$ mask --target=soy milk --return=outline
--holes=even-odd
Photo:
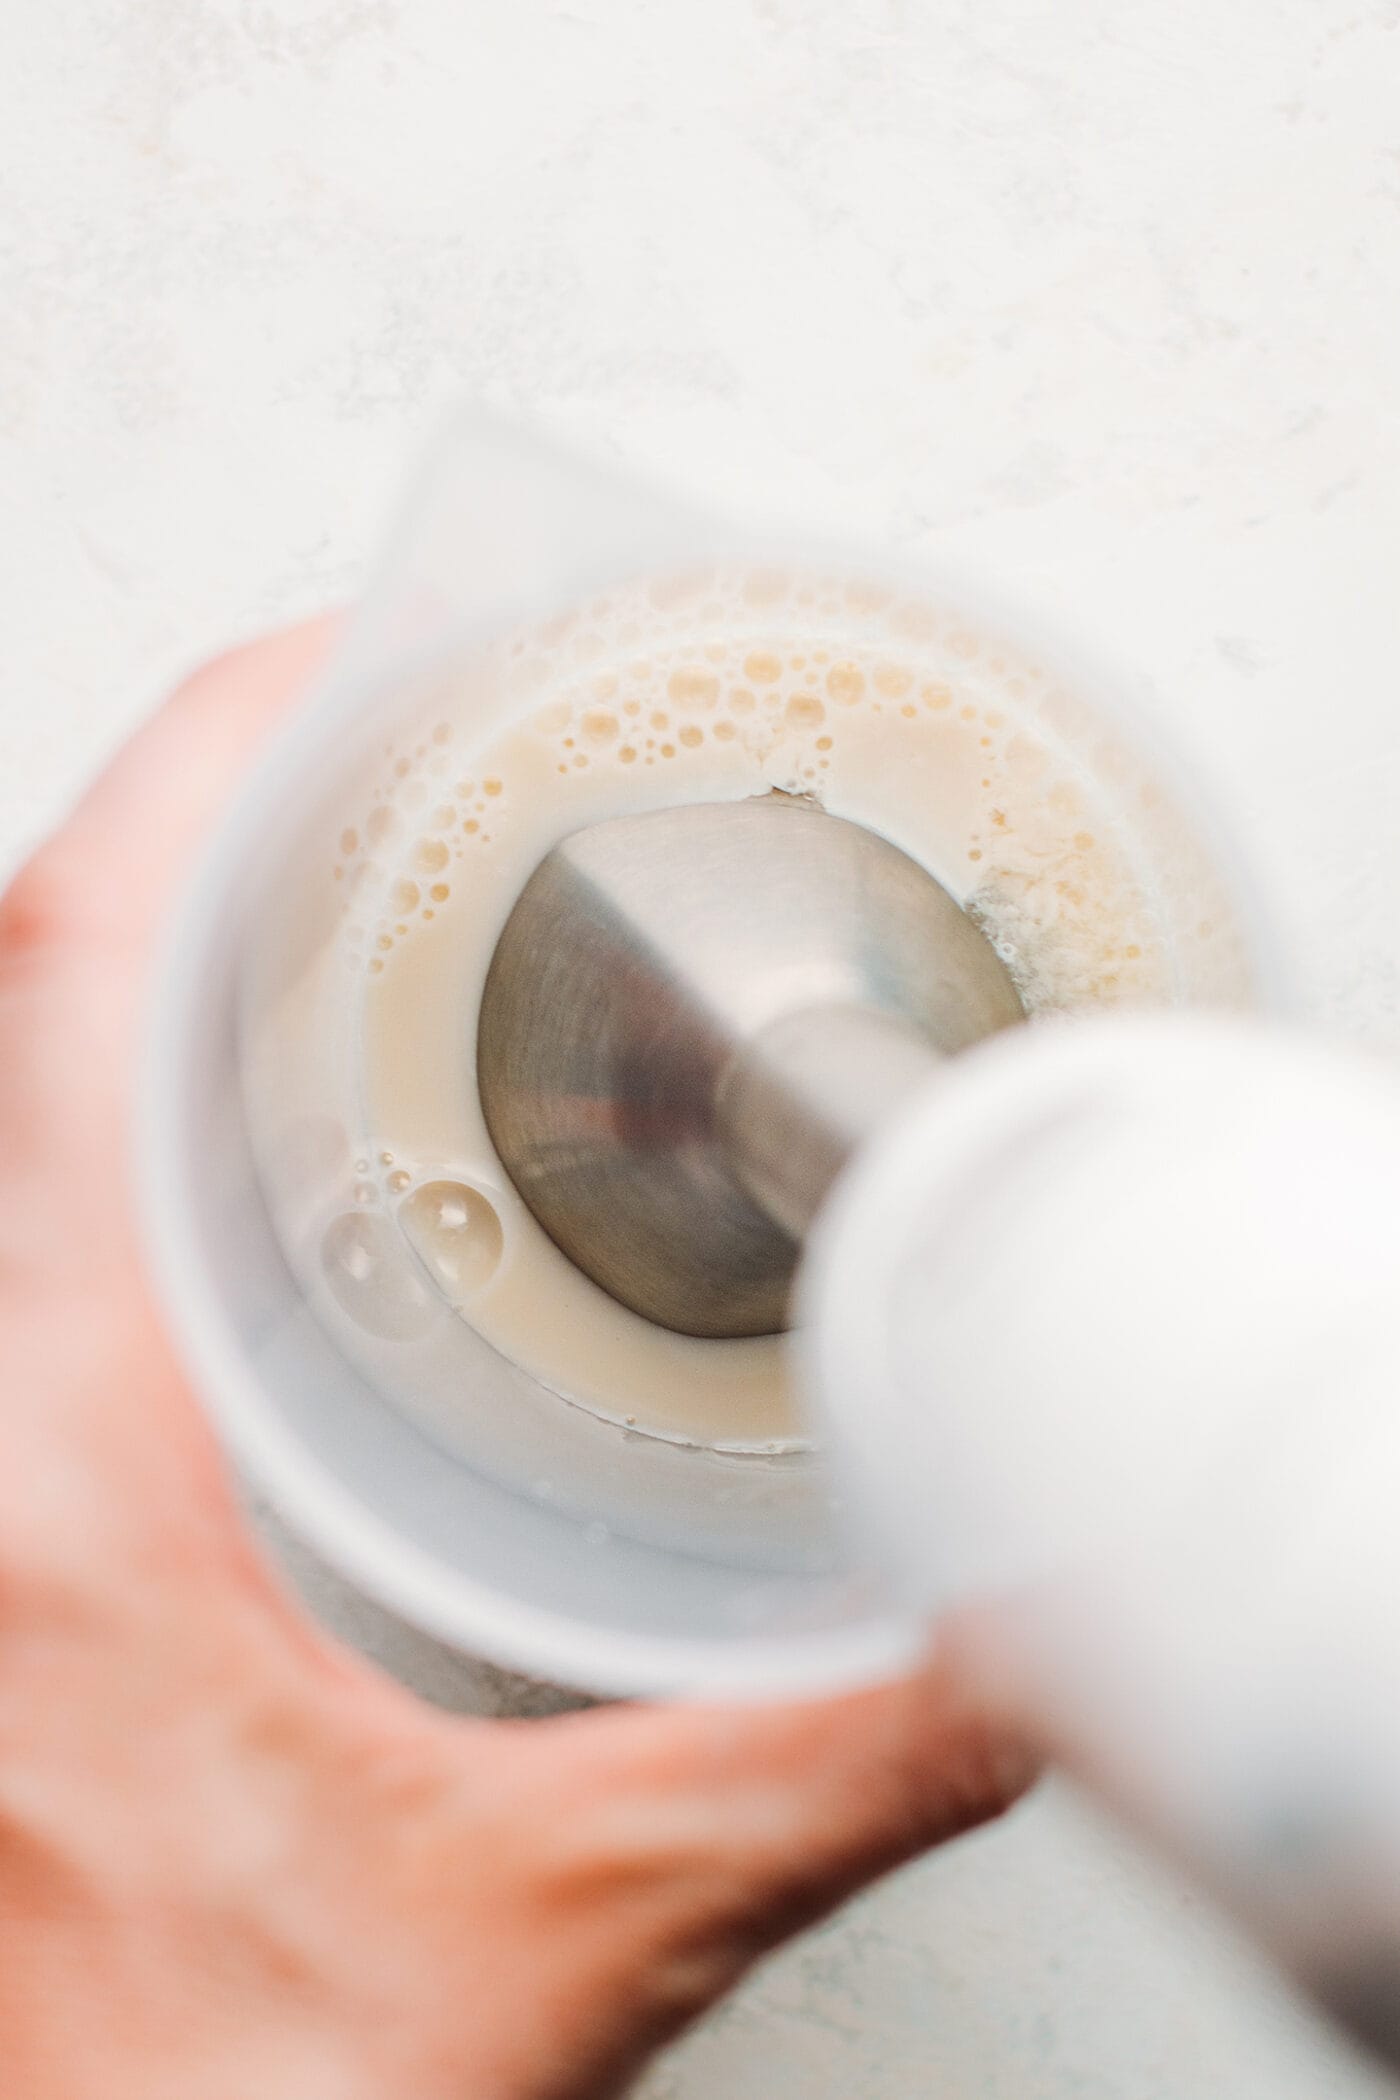
[[[331,877],[341,890],[338,968],[355,1013],[362,1133],[338,1243],[323,1251],[332,1287],[350,1302],[391,1238],[413,1249],[417,1287],[440,1300],[550,1393],[638,1435],[737,1453],[784,1451],[801,1442],[781,1338],[707,1342],[662,1331],[615,1303],[559,1254],[515,1192],[492,1152],[475,1088],[475,1015],[497,935],[528,876],[558,838],[610,815],[784,790],[883,834],[927,868],[980,921],[1011,970],[1029,1012],[1038,1018],[1085,1007],[1176,1003],[1185,955],[1200,978],[1230,977],[1232,930],[1188,867],[1163,887],[1158,787],[1103,737],[1073,692],[955,615],[864,585],[753,571],[672,579],[598,600],[542,635],[515,639],[460,685],[444,678],[410,736],[383,749],[381,777],[362,807],[347,812]],[[508,725],[483,732],[483,685],[509,690]]]

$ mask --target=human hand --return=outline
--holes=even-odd
[[[154,939],[187,862],[256,740],[310,676],[329,638],[319,622],[227,657],[196,677],[131,745],[0,902],[0,1327],[7,1373],[0,1426],[0,2059],[15,2100],[596,2100],[619,2089],[649,2052],[732,1984],[756,1955],[898,1861],[993,1814],[1026,1783],[1028,1758],[984,1713],[951,1658],[905,1682],[822,1703],[766,1709],[620,1707],[535,1723],[458,1721],[433,1712],[318,1633],[276,1585],[244,1533],[222,1461],[151,1306],[133,1220],[125,1155],[139,1020]]]

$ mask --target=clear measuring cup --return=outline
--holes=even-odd
[[[1156,748],[1129,680],[968,576],[911,576],[844,551],[773,543],[689,510],[531,437],[469,417],[446,435],[333,662],[248,782],[180,902],[153,1019],[140,1147],[151,1260],[173,1333],[233,1453],[289,1525],[354,1585],[443,1641],[521,1671],[608,1693],[787,1691],[827,1687],[883,1671],[913,1652],[924,1630],[863,1561],[823,1455],[801,1432],[760,1442],[659,1432],[490,1335],[443,1282],[421,1233],[420,1187],[394,1188],[366,1100],[363,1020],[377,942],[394,943],[409,788],[429,807],[427,862],[411,908],[431,914],[429,875],[468,850],[430,803],[513,724],[559,738],[559,773],[580,761],[564,731],[584,697],[629,674],[642,692],[668,662],[691,664],[686,703],[774,716],[767,785],[822,797],[821,724],[862,720],[863,806],[844,808],[914,850],[921,801],[968,802],[966,836],[950,818],[933,873],[983,920],[1046,1022],[1076,1004],[1244,1007],[1272,1001],[1277,979],[1256,897],[1196,787]],[[484,1206],[489,1261],[506,1263],[532,1221],[497,1165],[477,1157],[460,1200]],[[664,804],[681,747],[638,741],[616,797]],[[459,1000],[460,1058],[444,1066],[444,1087],[474,1088],[474,1017],[469,986]],[[778,659],[803,671],[784,706],[758,675]],[[1111,859],[1116,902],[1099,911],[1088,891]],[[470,800],[455,804],[463,833],[484,828]],[[485,904],[492,939],[509,900]],[[557,1315],[544,1292],[539,1332]]]

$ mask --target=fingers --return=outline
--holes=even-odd
[[[56,1279],[65,1279],[88,1241],[88,1285],[96,1281],[95,1256],[126,1258],[126,1102],[147,962],[185,870],[269,725],[302,692],[327,648],[333,623],[320,620],[269,638],[217,661],[195,676],[121,754],[0,900],[0,1126],[10,1156],[12,1216],[20,1214],[17,1176],[27,1161],[35,1184],[25,1211],[27,1268],[45,1256],[44,1222],[67,1259],[53,1264]]]
[[[194,1407],[148,1297],[130,1201],[127,1116],[146,966],[189,860],[216,819],[261,737],[308,683],[328,646],[333,623],[321,619],[236,652],[196,675],[118,758],[0,900],[0,1153],[5,1158],[7,1201],[0,1222],[0,1310],[13,1366],[4,1424],[8,1468],[0,1487],[11,1565],[22,1546],[37,1557],[47,1544],[84,1569],[105,1556],[108,1581],[128,1580],[133,1551],[163,1551],[189,1536],[207,1538],[224,1557],[242,1536],[211,1435]]]
[[[219,817],[245,768],[273,725],[305,691],[328,654],[337,621],[325,615],[226,654],[193,675],[117,756],[64,824],[23,869],[0,904],[0,948],[6,955],[46,953],[74,943],[89,949],[95,941],[122,957],[150,942],[172,901],[174,886]]]

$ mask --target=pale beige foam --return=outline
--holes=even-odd
[[[441,1291],[499,1350],[549,1387],[626,1425],[709,1444],[773,1449],[798,1433],[781,1340],[702,1342],[664,1332],[620,1307],[575,1270],[541,1231],[493,1157],[474,1085],[474,1029],[485,973],[501,926],[528,875],[559,836],[620,811],[784,791],[803,793],[894,840],[975,912],[1014,972],[1029,1010],[1042,1014],[1092,1004],[1172,1002],[1174,963],[1124,803],[1140,783],[1117,784],[1114,803],[1071,756],[1077,702],[1048,689],[1037,670],[918,605],[893,608],[877,641],[851,637],[849,615],[881,610],[877,586],[822,592],[770,576],[746,578],[726,599],[676,585],[597,604],[510,653],[515,692],[535,696],[508,729],[482,738],[478,694],[410,751],[386,750],[383,783],[369,809],[347,812],[337,876],[346,884],[344,960],[362,989],[363,1094],[368,1142],[395,1161],[391,1196],[412,1188],[396,1215],[410,1228],[425,1186],[454,1183],[495,1222],[490,1261],[470,1259],[450,1283],[425,1260]]]

